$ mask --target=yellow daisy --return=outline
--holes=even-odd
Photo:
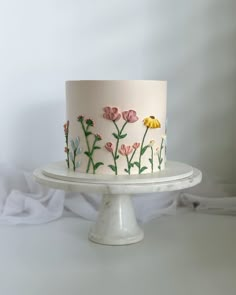
[[[143,121],[144,125],[149,128],[160,128],[161,126],[161,125],[158,119],[157,119],[153,116],[148,116],[150,117],[146,117]]]

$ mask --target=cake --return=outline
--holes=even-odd
[[[65,147],[66,160],[65,163],[66,167],[80,173],[111,175],[128,175],[152,173],[165,169],[166,155],[166,103],[167,81],[131,80],[125,81],[101,80],[85,81],[66,81],[66,122],[64,125]]]

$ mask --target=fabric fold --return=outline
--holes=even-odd
[[[95,221],[97,217],[101,200],[101,194],[63,192],[65,191],[50,189],[36,183],[33,178],[32,174],[18,169],[12,165],[6,164],[0,164],[0,224],[37,224],[46,223],[55,220],[64,216],[76,216],[88,220]],[[193,188],[182,191],[166,192],[147,194],[140,194],[134,195],[132,199],[137,218],[140,223],[145,223],[153,219],[163,215],[172,215],[176,213],[176,209],[180,205],[192,210],[208,213],[236,215],[236,196],[236,184],[225,184],[216,179],[209,178],[205,175],[201,184]]]
[[[36,183],[33,178],[32,174],[20,170],[13,166],[6,164],[0,164],[0,224],[38,224],[50,222],[61,217],[63,212],[65,194],[63,191],[48,189]]]

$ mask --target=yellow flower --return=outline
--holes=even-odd
[[[158,119],[157,119],[153,116],[148,116],[150,117],[146,117],[143,121],[145,126],[149,128],[160,128],[161,126],[161,125]]]

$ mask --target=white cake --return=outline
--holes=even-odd
[[[75,172],[95,174],[116,175],[125,175],[153,173],[164,169],[166,160],[166,101],[167,81],[162,81],[133,80],[129,81],[66,81],[66,115],[67,121],[64,126],[66,162],[68,169],[74,169]]]

